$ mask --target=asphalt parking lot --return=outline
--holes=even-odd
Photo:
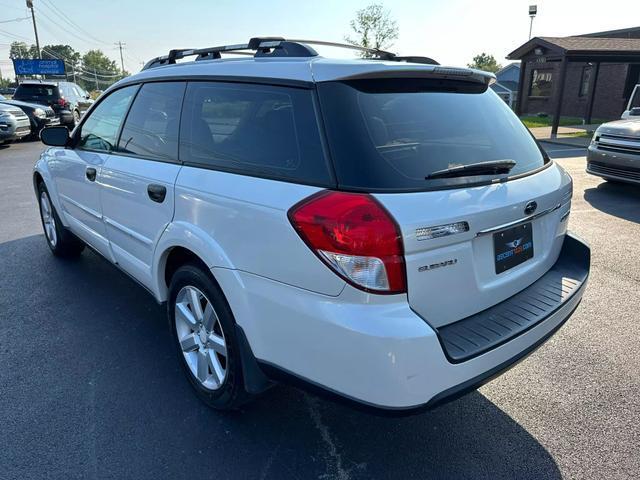
[[[0,147],[0,479],[246,478],[257,479],[516,478],[520,479],[591,478],[637,478],[640,467],[640,257],[636,244],[640,234],[640,188],[607,183],[584,173],[584,151],[546,144],[547,149],[573,176],[575,183],[570,228],[590,242],[593,254],[590,283],[580,308],[558,334],[524,362],[480,390],[432,411],[408,418],[379,418],[319,399],[289,387],[275,387],[241,413],[223,414],[208,409],[196,398],[179,367],[162,310],[145,291],[92,252],[85,252],[78,261],[60,261],[50,254],[43,238],[31,182],[31,168],[42,146],[36,142]]]

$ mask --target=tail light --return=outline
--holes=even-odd
[[[64,108],[66,108],[69,104],[70,103],[63,98],[65,97],[60,97],[62,98],[58,99],[57,103]]]
[[[309,197],[293,207],[288,213],[290,221],[300,236],[318,257],[344,279],[356,287],[369,292],[391,294],[406,292],[406,277],[401,234],[397,224],[387,211],[371,195],[330,191],[323,191]]]

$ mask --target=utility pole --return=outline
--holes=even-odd
[[[94,69],[94,74],[96,89],[96,91],[99,90],[98,80],[97,76],[97,72],[95,68]]]
[[[41,58],[41,54],[38,35],[35,16],[33,5],[33,0],[26,0],[26,4],[28,9],[30,9],[33,23],[35,38],[38,56],[39,60]]]
[[[532,29],[533,21],[537,13],[537,5],[530,5],[529,7],[530,25],[529,36],[529,40],[531,39],[532,33]]]
[[[120,52],[121,64],[122,74],[124,75],[125,70],[123,58],[123,47],[127,45],[119,40],[118,42],[114,44],[119,48]]]

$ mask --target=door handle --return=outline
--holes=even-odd
[[[86,170],[86,178],[90,181],[92,182],[95,181],[97,172],[95,168],[91,167],[87,167]]]
[[[158,203],[162,203],[165,199],[167,190],[165,186],[156,184],[149,184],[147,190],[149,198],[153,201]]]

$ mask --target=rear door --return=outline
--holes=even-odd
[[[119,129],[123,122],[129,105],[138,87],[134,86],[120,89],[112,93],[102,101],[82,125],[76,137],[76,144],[74,148],[58,149],[55,153],[55,160],[49,163],[56,186],[64,214],[74,233],[108,258],[111,258],[102,217],[99,176],[109,154],[113,151]]]
[[[495,305],[530,285],[548,270],[557,260],[567,226],[561,219],[568,210],[571,193],[571,178],[546,158],[522,123],[491,89],[461,81],[417,79],[386,79],[320,84],[319,89],[322,109],[339,185],[342,189],[371,192],[395,218],[402,232],[407,273],[408,297],[411,307],[435,327],[456,321]],[[478,171],[466,174],[456,174],[455,168],[495,161],[513,161],[510,172]]]
[[[109,157],[102,170],[101,181],[103,188],[103,215],[107,234],[116,262],[126,271],[145,285],[149,285],[154,247],[165,228],[173,218],[174,206],[174,184],[181,167],[178,161],[178,135],[181,105],[186,82],[159,82],[144,84],[137,95],[124,124],[116,152]]]
[[[75,84],[69,84],[72,91],[73,91],[76,98],[79,111],[82,117],[91,105],[92,105],[93,101],[89,96],[87,92],[82,89],[82,88]]]

